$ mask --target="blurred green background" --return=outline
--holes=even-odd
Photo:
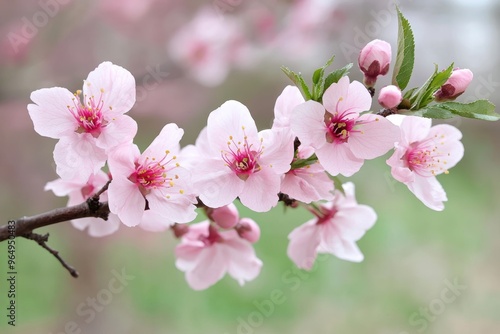
[[[0,333],[8,333],[164,333],[338,333],[405,334],[422,333],[500,333],[500,180],[497,173],[500,162],[498,124],[469,120],[449,120],[464,133],[465,157],[448,175],[439,176],[449,198],[444,212],[431,212],[403,186],[392,179],[384,158],[366,162],[362,170],[349,180],[355,181],[358,202],[372,206],[378,214],[378,221],[359,243],[366,260],[359,264],[342,261],[332,256],[321,256],[313,272],[298,271],[286,255],[287,233],[311,217],[304,209],[286,210],[280,205],[268,213],[257,214],[241,208],[241,216],[250,216],[261,225],[262,238],[254,247],[264,265],[258,278],[242,287],[228,276],[204,292],[190,290],[182,273],[175,268],[173,250],[177,242],[168,232],[156,234],[123,227],[115,235],[94,239],[66,223],[39,230],[50,233],[50,245],[81,273],[79,279],[72,279],[54,258],[32,241],[16,239],[17,265],[17,327],[7,326],[7,297],[6,286],[7,244],[0,242]],[[109,1],[69,2],[35,34],[23,52],[9,54],[4,43],[0,65],[0,122],[2,166],[0,202],[3,221],[64,206],[67,200],[42,191],[46,182],[56,178],[51,154],[56,141],[36,135],[26,110],[31,90],[59,85],[75,91],[90,71],[106,59],[128,68],[139,82],[149,69],[159,65],[171,74],[144,95],[129,114],[139,122],[138,144],[144,149],[166,123],[175,122],[187,131],[183,143],[193,143],[209,112],[228,99],[240,100],[252,110],[260,129],[271,126],[274,101],[288,82],[278,67],[287,64],[309,76],[333,53],[338,54],[334,66],[356,61],[359,40],[381,38],[390,42],[395,52],[397,19],[388,12],[394,1],[335,1],[326,20],[306,31],[306,36],[318,36],[325,27],[329,36],[310,45],[309,55],[281,51],[275,44],[256,43],[257,59],[250,67],[233,69],[223,83],[210,87],[204,86],[175,66],[166,50],[167,41],[203,6],[217,8],[222,2],[145,1],[150,6],[140,13],[129,2]],[[435,62],[442,68],[454,61],[456,66],[471,68],[475,80],[461,99],[488,98],[498,105],[500,6],[496,1],[428,1],[400,1],[401,7],[413,26],[417,48],[415,74],[409,86],[419,85],[433,70]],[[244,1],[223,15],[248,23],[270,11],[276,22],[276,31],[287,28],[287,15],[298,3],[290,1]],[[0,31],[3,42],[15,26],[42,10],[38,1],[1,2],[0,7]],[[116,271],[133,276],[121,292],[113,294],[90,322],[77,311],[88,299],[103,296]],[[463,286],[454,294],[445,291],[454,283]],[[360,72],[353,70],[350,78],[360,80]],[[319,8],[320,1],[312,1],[312,8]],[[132,6],[134,16],[123,9]]]

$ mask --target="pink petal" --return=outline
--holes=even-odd
[[[84,96],[90,97],[94,96],[97,101],[102,95],[102,100],[104,104],[102,110],[107,112],[123,114],[129,111],[135,103],[136,97],[136,89],[135,80],[131,73],[122,67],[115,65],[110,62],[103,62],[93,71],[89,73],[88,78],[84,81],[83,90]]]
[[[360,239],[365,233],[369,229],[374,225],[377,218],[375,211],[371,207],[364,205],[358,205],[355,207],[343,208],[336,213],[333,219],[336,226],[337,227],[342,239],[347,240],[356,241]]]
[[[130,117],[126,115],[119,115],[108,123],[106,127],[105,126],[97,139],[96,144],[103,149],[108,150],[117,146],[124,143],[131,142],[135,136],[137,132],[137,122]]]
[[[224,248],[224,253],[229,257],[228,272],[241,286],[247,281],[250,281],[256,278],[259,274],[263,263],[256,257],[255,252],[251,244],[248,241],[241,239],[238,235],[221,243],[220,246]],[[226,233],[224,233],[225,238]]]
[[[275,174],[267,169],[263,169],[260,171],[252,174],[244,183],[244,187],[239,196],[241,203],[250,209],[257,212],[267,212],[273,207],[277,205],[278,199],[278,195],[280,188],[280,175]]]
[[[406,116],[402,121],[400,127],[402,132],[401,139],[403,144],[407,145],[411,143],[423,140],[427,137],[432,124],[432,120],[427,118],[420,117],[414,116]]]
[[[199,191],[199,196],[203,203],[210,207],[215,208],[230,204],[241,194],[245,185],[245,181],[241,180],[238,176],[227,167],[222,160],[216,159],[203,159],[193,173],[193,181],[195,189]]]
[[[169,150],[170,152],[167,156],[168,159],[172,159],[174,155],[178,153],[180,149],[179,143],[185,131],[173,123],[169,123],[163,127],[159,134],[142,154],[138,162],[142,163],[146,159],[154,157],[158,160],[162,159],[166,154],[166,150]]]
[[[102,219],[98,218],[84,218],[71,221],[72,225],[76,228],[83,231],[83,230],[87,229],[89,235],[93,237],[103,237],[114,233],[119,229],[120,221],[117,215],[111,213],[106,221]]]
[[[77,182],[70,180],[64,180],[59,178],[59,179],[54,180],[49,182],[45,185],[44,190],[47,191],[52,190],[55,195],[60,197],[69,195],[70,193],[81,190],[82,186],[83,186],[82,182]],[[83,202],[83,196],[81,196],[81,201],[79,202]]]
[[[320,232],[318,227],[315,223],[315,218],[296,228],[289,234],[288,238],[290,241],[287,249],[287,253],[289,257],[299,268],[309,270],[312,268],[317,255],[317,249],[320,243]]]
[[[324,107],[330,113],[334,114],[338,111],[340,112],[344,110],[344,108],[338,106],[340,105],[339,101],[344,100],[348,96],[349,84],[350,79],[346,76],[344,76],[336,83],[334,83],[325,91],[322,99]]]
[[[279,97],[277,98],[274,109],[274,114],[275,118],[273,123],[273,127],[286,128],[290,128],[290,119],[292,115],[293,108],[300,104],[305,102],[304,98],[301,93],[299,89],[295,86],[287,85]]]
[[[95,146],[95,139],[90,134],[84,133],[81,134],[73,133],[69,136],[62,137],[55,146],[53,154],[56,165],[56,171],[62,179],[85,183],[91,175],[97,173],[105,164],[107,157],[104,150]]]
[[[195,290],[202,290],[211,286],[221,279],[227,271],[228,263],[227,255],[216,245],[212,245],[203,249],[198,256],[197,261],[197,265],[190,271],[186,271],[186,279],[191,288]]]
[[[124,144],[117,148],[112,151],[109,156],[108,163],[111,174],[113,178],[116,177],[128,178],[135,170],[135,161],[140,157],[140,152],[137,146],[133,144]]]
[[[322,253],[330,253],[336,256],[341,259],[354,262],[359,262],[363,260],[363,256],[359,249],[356,245],[354,241],[351,241],[343,239],[337,226],[333,224],[328,223],[321,226],[321,242],[317,252]]]
[[[127,179],[120,177],[116,178],[114,177],[108,188],[108,201],[111,212],[117,214],[121,221],[128,226],[137,226],[141,221],[145,208],[146,202],[138,187]]]
[[[437,142],[438,150],[443,155],[442,160],[446,160],[446,166],[448,169],[453,167],[463,158],[464,152],[464,147],[460,140],[462,137],[462,133],[456,128],[450,125],[446,124],[441,124],[432,127],[429,132],[429,137],[435,137]]]
[[[187,240],[183,238],[182,243],[177,245],[175,249],[176,262],[175,264],[178,269],[182,271],[191,271],[196,267],[198,263],[198,259],[201,253],[204,249],[205,245],[202,241],[198,240]]]
[[[58,139],[73,132],[78,128],[78,124],[74,117],[69,110],[67,106],[73,106],[75,97],[70,91],[64,88],[56,87],[51,88],[46,88],[35,91],[31,93],[31,100],[36,104],[28,104],[28,111],[33,122],[35,131],[42,136]]]
[[[277,174],[285,174],[289,169],[294,156],[294,137],[289,129],[273,129],[271,130],[266,130],[259,132],[259,136],[263,139],[262,145],[264,146],[263,152],[259,160],[260,167],[269,167]]]
[[[337,144],[334,143],[325,145],[319,149],[316,150],[316,154],[321,164],[325,169],[328,172],[332,175],[336,175],[341,174],[345,176],[351,176],[359,171],[364,162],[365,161],[354,156],[347,144]]]
[[[326,144],[326,126],[324,122],[325,109],[320,103],[310,100],[294,108],[290,125],[293,132],[300,140],[302,145],[311,146],[315,148],[318,148]]]
[[[207,125],[207,138],[212,148],[217,150],[219,155],[221,149],[227,149],[228,145],[228,141],[234,140],[236,142],[245,142],[245,135],[249,143],[258,146],[257,137],[257,128],[253,119],[247,107],[237,101],[232,100],[226,102],[217,109],[211,112],[208,118]]]
[[[153,210],[145,210],[142,217],[142,220],[139,226],[143,229],[147,231],[154,232],[161,232],[166,230],[175,223],[166,217],[157,213]]]
[[[152,191],[150,194],[146,195],[149,205],[151,211],[164,217],[171,222],[182,223],[186,223],[195,219],[197,214],[195,210],[196,208],[190,199],[186,195],[167,199],[161,190],[158,191]]]
[[[371,114],[366,114],[359,117],[355,128],[360,132],[354,131],[350,133],[348,144],[353,154],[360,159],[373,159],[386,153],[394,147],[395,142],[398,142],[400,138],[400,132],[399,128],[383,117]]]
[[[415,174],[414,182],[406,183],[410,191],[429,208],[437,211],[441,211],[445,208],[443,202],[448,200],[447,199],[446,193],[439,182],[435,177],[423,177]]]
[[[332,182],[323,170],[318,173],[308,172],[310,168],[303,168],[286,174],[282,181],[280,191],[299,201],[306,203],[322,200],[328,200],[333,198],[333,180]]]

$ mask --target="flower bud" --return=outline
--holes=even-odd
[[[212,209],[207,213],[210,219],[214,221],[219,227],[226,229],[232,228],[238,223],[239,219],[239,214],[237,208],[232,202],[231,204],[218,208]]]
[[[389,43],[376,39],[367,44],[361,51],[358,60],[358,64],[361,70],[364,74],[364,82],[367,87],[373,87],[378,76],[387,74],[388,72],[391,59],[391,47]]]
[[[392,85],[387,85],[389,86],[384,87],[381,89],[379,94],[378,101],[380,105],[387,109],[391,109],[397,107],[401,102],[403,97],[402,94],[401,90],[396,86]]]
[[[235,228],[241,238],[245,239],[251,243],[254,243],[258,241],[260,237],[260,229],[256,222],[253,220],[249,218],[242,218],[239,223]]]
[[[468,69],[463,69],[455,68],[449,78],[434,95],[437,102],[438,101],[442,101],[453,100],[460,95],[466,90],[473,78],[473,73]]]

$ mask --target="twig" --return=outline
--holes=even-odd
[[[60,257],[59,252],[49,247],[46,243],[48,241],[49,235],[48,233],[44,235],[37,234],[32,232],[25,234],[21,236],[25,238],[37,242],[41,247],[45,249],[55,257],[56,257],[58,261],[62,264],[62,266],[68,270],[72,277],[77,278],[78,278],[79,274],[78,273],[73,267],[69,265]]]

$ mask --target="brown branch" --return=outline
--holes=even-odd
[[[84,202],[74,206],[55,209],[44,213],[29,217],[23,217],[15,220],[15,225],[6,225],[0,226],[0,242],[1,242],[13,237],[21,237],[30,233],[35,229],[66,221],[88,217],[93,217],[100,218],[107,220],[109,213],[109,209],[107,201],[103,203],[99,202],[97,206],[93,197]]]
[[[78,273],[73,267],[69,265],[60,257],[59,252],[49,247],[46,243],[48,241],[49,235],[48,233],[44,235],[42,235],[30,232],[22,236],[25,238],[30,240],[34,240],[36,242],[43,248],[50,252],[53,256],[57,258],[64,268],[66,268],[73,278],[78,278],[79,274]]]

